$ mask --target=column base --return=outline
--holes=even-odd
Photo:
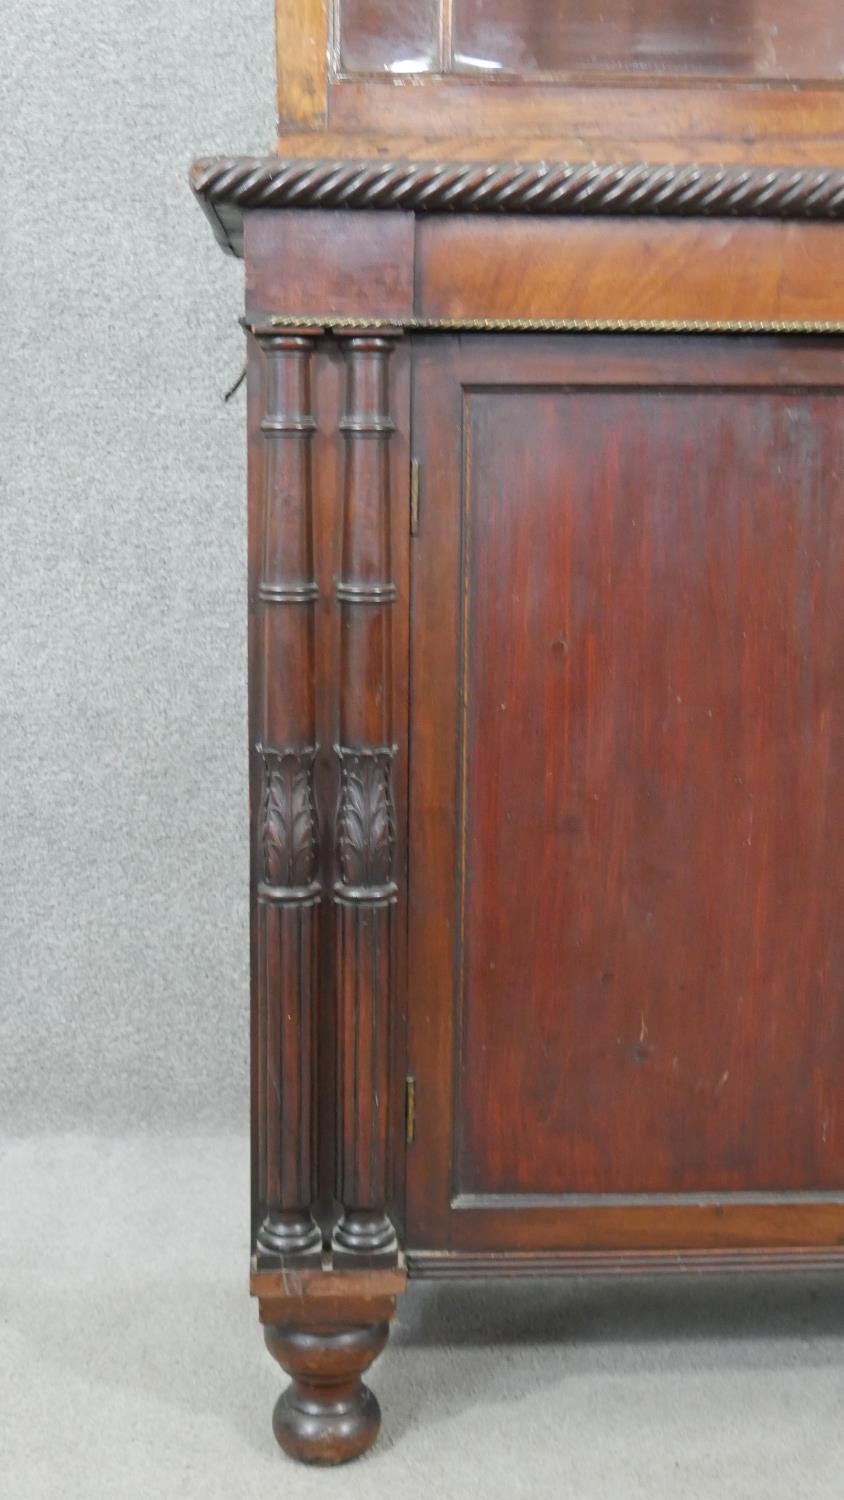
[[[347,1209],[333,1231],[331,1246],[335,1263],[338,1267],[351,1268],[373,1268],[397,1264],[399,1251],[397,1236],[392,1222],[383,1212]]]
[[[278,1211],[274,1210],[267,1213],[256,1237],[256,1248],[261,1269],[269,1269],[273,1265],[303,1267],[320,1267],[322,1259],[322,1232],[308,1211]]]

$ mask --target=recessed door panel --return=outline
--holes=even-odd
[[[646,1243],[754,1235],[753,1214],[784,1213],[793,1233],[808,1235],[812,1205],[844,1203],[844,393],[839,349],[771,341],[567,339],[432,340],[418,358],[415,423],[422,474],[422,522],[414,546],[413,740],[411,762],[411,1063],[417,1079],[417,1140],[409,1159],[409,1233],[421,1243],[581,1243],[577,1234]]]

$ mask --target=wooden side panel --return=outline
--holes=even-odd
[[[414,543],[414,720],[412,801],[410,1063],[417,1080],[417,1139],[408,1161],[410,1246],[501,1249],[836,1243],[844,1234],[844,943],[844,858],[838,831],[844,821],[844,491],[844,360],[840,347],[766,341],[512,339],[429,342],[419,354],[415,395],[423,478],[420,534]]]
[[[793,322],[840,321],[844,318],[844,263],[835,225],[770,222],[574,219],[561,223],[459,215],[418,220],[417,313],[427,318],[584,320]]]

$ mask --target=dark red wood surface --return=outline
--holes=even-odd
[[[344,212],[313,210],[278,214],[269,209],[250,213],[245,226],[246,310],[248,320],[260,323],[266,314],[308,314],[399,319],[413,315],[414,216],[409,213],[392,211],[376,217]]]
[[[800,1200],[844,1188],[844,853],[839,832],[844,824],[844,357],[838,346],[755,340],[429,340],[418,356],[415,417],[423,470],[422,525],[414,546],[410,1060],[417,1079],[417,1142],[409,1159],[409,1241],[473,1244],[472,1218],[480,1245],[578,1242],[568,1215],[614,1213],[619,1243],[652,1243],[696,1219],[699,1243],[717,1243],[725,1208],[776,1240],[771,1211],[811,1240],[813,1214],[844,1233],[844,1211]],[[710,1226],[700,1222],[700,1194],[719,1200]]]
[[[593,215],[561,223],[513,217],[457,215],[420,217],[416,228],[416,313],[424,318],[480,319],[571,319],[592,321],[839,322],[844,311],[844,274],[837,225],[693,219],[603,219]]]

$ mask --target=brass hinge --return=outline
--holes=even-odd
[[[416,1114],[416,1082],[414,1076],[407,1076],[405,1090],[405,1112],[406,1142],[409,1147],[413,1144],[415,1136]]]
[[[410,536],[417,536],[419,527],[420,485],[420,465],[418,460],[414,459],[411,462],[410,485]]]

